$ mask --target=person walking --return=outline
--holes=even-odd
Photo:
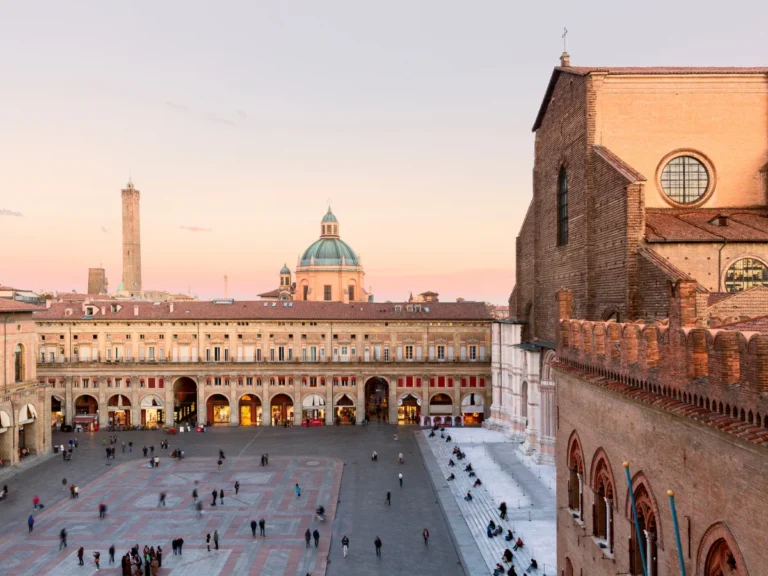
[[[220,504],[223,505],[224,492],[222,488],[219,493]]]
[[[93,551],[94,560],[97,570],[101,569],[100,568],[100,552],[96,551],[94,553]]]
[[[269,466],[268,465],[269,456],[267,452],[265,455],[265,466]]]
[[[153,444],[150,448],[150,453],[153,457],[154,455],[154,453],[155,449]]]
[[[77,553],[78,561],[78,565],[83,566],[84,564],[84,547],[81,546],[78,550]]]
[[[238,495],[239,490],[240,486],[240,485],[239,481],[235,481],[234,487],[235,489],[235,495]]]
[[[345,534],[342,539],[342,541],[343,557],[346,558],[348,554],[349,539]]]
[[[179,537],[177,545],[178,545],[178,551],[179,555],[182,555],[184,541],[183,538]]]
[[[387,491],[386,498],[387,504],[391,506],[391,491]]]
[[[376,556],[381,559],[381,552],[382,542],[379,536],[378,535],[375,539],[374,543],[376,552]]]
[[[309,528],[308,527],[305,533],[305,537],[306,547],[309,548],[311,539],[312,536]]]
[[[295,486],[295,488],[296,496],[299,497],[301,496],[301,489],[298,483]]]
[[[80,487],[76,486],[74,488],[74,495],[75,499],[79,499],[79,488]]]
[[[33,515],[29,515],[27,523],[28,523],[28,531],[31,533],[33,530],[35,520]]]
[[[404,464],[404,460],[402,452],[401,451],[398,455],[398,461],[400,465]]]
[[[210,546],[211,536],[209,532],[206,536],[206,539],[207,551],[210,552]]]
[[[115,551],[115,547],[113,543],[109,548],[108,550],[109,556],[109,565],[114,564],[115,560],[114,559]]]
[[[36,510],[37,510],[40,505],[40,500],[38,496],[36,494],[33,498],[33,509]]]
[[[214,489],[211,494],[212,494],[212,506],[216,506],[216,502],[218,495],[218,493],[216,489]]]
[[[100,519],[104,519],[106,517],[107,507],[104,503],[100,503],[99,508],[99,517]]]
[[[122,445],[122,452],[125,453],[126,451],[126,444],[123,440]]]
[[[65,478],[63,478],[62,483],[63,490],[66,490],[67,486],[67,479]]]
[[[60,532],[60,546],[59,550],[60,550],[67,547],[67,533],[65,528],[62,528]]]
[[[159,496],[159,500],[158,507],[162,506],[166,506],[166,494],[165,492],[161,492]]]
[[[219,537],[218,532],[219,531],[215,530],[213,536],[213,538],[216,551],[217,550],[219,549]]]
[[[401,472],[398,476],[399,480],[399,484],[401,488],[403,485],[403,476]]]
[[[142,447],[143,453],[143,455],[146,459],[148,453],[148,449],[146,445]]]
[[[197,488],[194,488],[192,493],[193,501],[196,504],[198,500],[198,493]]]
[[[261,536],[265,537],[265,521],[263,518],[259,520],[260,537]]]
[[[131,441],[130,440],[128,444],[129,452],[130,453],[132,453],[133,442]]]
[[[429,532],[427,528],[424,528],[423,533],[424,545],[427,546],[428,546],[429,536],[430,536]]]
[[[222,471],[222,465],[223,463],[221,459],[219,459],[217,463],[218,465],[218,473],[221,473]]]
[[[316,549],[319,545],[320,534],[318,530],[316,528],[313,532],[313,536]]]
[[[251,530],[252,530],[252,534],[254,538],[256,537],[256,533],[257,523],[255,520],[252,520],[250,524]]]

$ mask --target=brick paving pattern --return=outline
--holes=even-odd
[[[261,467],[258,458],[239,458],[218,472],[215,458],[187,458],[180,462],[165,458],[162,467],[153,469],[139,461],[120,464],[81,489],[79,499],[68,498],[35,514],[38,527],[32,533],[18,532],[5,536],[0,543],[1,572],[19,575],[48,574],[52,575],[89,574],[96,571],[92,555],[93,549],[101,552],[102,572],[120,573],[120,556],[133,544],[163,546],[163,574],[208,575],[224,574],[287,575],[324,574],[330,545],[327,531],[318,548],[305,546],[304,531],[322,526],[314,519],[314,509],[321,504],[334,517],[341,481],[342,463],[332,457],[288,457],[270,456],[269,467]],[[252,537],[250,521],[266,519],[266,538]],[[206,551],[205,534],[212,533],[218,529],[220,541],[219,550]],[[184,537],[183,556],[172,555],[171,538]],[[204,513],[201,518],[194,508],[192,492],[195,487],[204,503]],[[211,506],[211,491],[224,489],[224,505]],[[59,552],[59,534],[62,526],[68,530],[69,547]],[[116,564],[109,570],[107,549],[113,542],[116,546]],[[78,567],[76,554],[79,545],[86,548],[86,567]],[[106,519],[99,519],[98,507],[102,501],[109,507]],[[160,492],[166,492],[166,506],[158,506]],[[239,494],[235,496],[233,485],[236,480],[240,482]],[[297,497],[294,491],[296,482],[301,486],[301,496]]]

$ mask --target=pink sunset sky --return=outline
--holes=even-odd
[[[223,275],[229,276],[229,296],[245,299],[276,287],[283,262],[294,270],[297,256],[317,238],[329,200],[341,226],[341,236],[362,256],[369,286],[378,300],[407,299],[409,292],[437,291],[445,301],[459,297],[505,304],[514,284],[515,239],[531,198],[532,125],[550,75],[562,49],[561,30],[567,26],[573,65],[761,65],[765,52],[762,24],[768,16],[766,4],[755,2],[749,12],[721,11],[715,19],[705,2],[645,2],[640,9],[613,2],[594,2],[589,8],[572,2],[539,3],[431,1],[378,3],[330,0],[321,2],[77,2],[5,3],[0,20],[0,49],[3,55],[3,88],[0,92],[0,243],[0,283],[36,290],[86,291],[87,269],[103,264],[113,290],[121,280],[121,190],[130,176],[141,193],[143,288],[187,292],[206,298],[224,295]],[[627,42],[628,27],[643,31],[638,41]]]

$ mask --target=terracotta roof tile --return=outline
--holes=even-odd
[[[0,312],[8,312],[12,313],[17,312],[31,312],[43,310],[40,306],[8,299],[0,298]]]
[[[687,209],[677,208],[669,209],[647,208],[646,213],[646,225],[645,238],[649,242],[768,242],[768,208],[727,208]],[[709,223],[719,216],[727,216],[727,226],[720,226]]]
[[[397,303],[361,303],[347,304],[339,302],[316,302],[300,301],[290,302],[234,301],[230,304],[197,301],[175,302],[171,313],[171,303],[156,304],[149,302],[137,302],[127,301],[121,303],[120,311],[112,312],[110,307],[106,307],[103,319],[126,320],[298,320],[348,320],[355,321],[376,320],[473,321],[492,321],[490,309],[482,302],[401,304]],[[52,303],[50,309],[43,309],[35,314],[35,320],[78,320],[84,316],[81,304],[69,303]],[[100,307],[96,306],[96,312],[92,318],[97,320],[102,318]],[[421,312],[407,312],[410,306],[421,306]],[[65,313],[67,309],[71,310],[70,316]],[[400,312],[395,311],[396,306],[400,307]],[[134,314],[136,308],[139,314]]]

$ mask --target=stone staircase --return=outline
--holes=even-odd
[[[512,528],[516,540],[518,536],[526,543],[526,534],[521,522],[514,523],[509,520],[503,520],[499,518],[498,506],[500,501],[496,503],[484,485],[473,488],[475,477],[471,478],[463,469],[469,461],[469,457],[459,461],[454,458],[455,465],[452,469],[447,463],[453,456],[452,451],[455,444],[437,436],[427,440],[445,478],[454,472],[455,480],[448,482],[460,510],[476,542],[491,573],[498,562],[503,565],[502,556],[506,548],[513,549],[514,541],[508,542],[503,538],[507,530]],[[529,547],[525,546],[513,552],[513,563],[519,575],[526,574],[531,559]],[[490,519],[503,528],[504,534],[488,539],[486,530]],[[530,569],[527,574],[534,576],[545,576],[539,569]],[[465,501],[464,497],[469,489],[473,495],[472,503]],[[508,500],[508,517],[511,511]]]

